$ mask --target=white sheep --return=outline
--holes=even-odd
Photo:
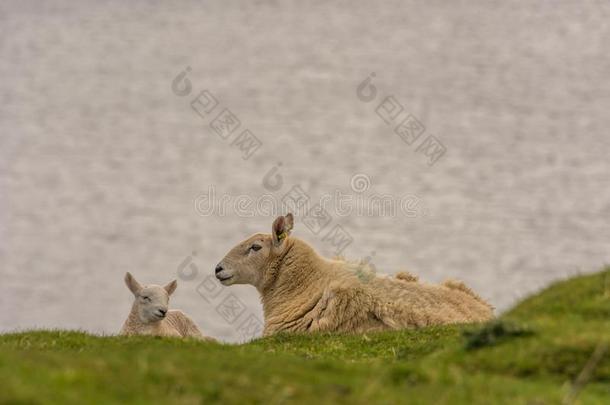
[[[196,325],[186,314],[178,310],[168,310],[169,296],[177,289],[177,280],[172,281],[165,286],[149,285],[142,286],[128,271],[124,280],[130,291],[134,294],[135,298],[131,311],[121,330],[121,335],[142,335],[188,337],[213,341],[214,339],[204,336]]]
[[[361,333],[371,331],[417,327],[442,324],[485,321],[493,318],[493,308],[461,282],[450,281],[440,285],[421,284],[416,277],[406,273],[400,273],[395,277],[381,277],[364,267],[367,263],[357,265],[341,260],[331,260],[321,257],[306,242],[289,236],[293,226],[293,216],[289,214],[278,218],[273,222],[271,234],[256,234],[235,246],[216,267],[216,276],[223,285],[240,284],[253,284],[260,293],[265,320],[264,335],[269,335],[280,331],[297,332],[310,332],[319,331]]]

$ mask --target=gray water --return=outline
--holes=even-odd
[[[337,253],[323,235],[338,224],[354,239],[341,254],[352,259],[368,257],[380,273],[391,274],[404,268],[433,283],[448,278],[462,279],[502,311],[554,280],[596,270],[610,261],[610,182],[609,137],[610,5],[603,2],[442,2],[252,2],[98,2],[92,0],[77,2],[4,1],[0,6],[0,332],[33,328],[76,328],[98,333],[116,334],[128,312],[132,297],[121,279],[128,270],[144,283],[164,283],[178,277],[180,286],[170,302],[190,314],[207,334],[229,341],[244,340],[243,323],[263,318],[255,289],[247,286],[223,288],[209,278],[217,261],[236,243],[252,233],[271,229],[272,215],[243,216],[233,210],[204,216],[195,203],[213,185],[217,194],[281,197],[297,184],[313,199],[336,190],[362,197],[372,193],[416,197],[416,215],[332,215],[330,225],[316,236],[297,215],[294,235],[308,241],[325,256]],[[432,134],[446,147],[446,153],[430,167],[417,142],[409,146],[374,111],[389,94],[426,127],[422,139]],[[263,143],[248,160],[208,125],[224,107]],[[192,111],[190,101],[206,88],[220,103],[207,119]],[[192,91],[187,97],[174,94],[171,81],[188,66]],[[373,72],[377,97],[368,103],[357,97],[356,87]],[[263,177],[279,162],[283,188],[273,192],[263,185]],[[364,179],[366,192],[354,193],[350,187],[353,177]],[[237,303],[232,313],[225,307]]]

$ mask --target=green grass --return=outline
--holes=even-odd
[[[486,325],[452,326],[354,336],[344,335],[280,335],[241,345],[225,345],[167,338],[125,337],[100,337],[70,331],[37,331],[0,335],[0,403],[175,403],[179,404],[218,403],[257,403],[264,404],[312,402],[316,404],[338,403],[484,404],[560,404],[596,348],[610,345],[610,268],[602,272],[557,283],[522,302],[498,320]],[[610,404],[610,353],[609,349],[585,380],[575,402],[583,404]]]

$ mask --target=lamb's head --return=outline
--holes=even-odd
[[[224,285],[239,284],[250,284],[256,286],[260,286],[264,278],[265,270],[269,268],[270,264],[282,254],[289,243],[288,237],[293,227],[293,215],[289,213],[285,216],[280,216],[273,221],[271,234],[265,234],[261,233],[251,236],[238,244],[233,248],[229,252],[218,264],[215,269],[216,278]]]
[[[174,292],[177,287],[177,281],[175,280],[169,283],[165,286],[153,285],[141,285],[128,271],[125,276],[125,282],[130,291],[135,295],[134,307],[140,320],[144,323],[156,322],[162,320],[167,315],[169,300],[169,296]]]

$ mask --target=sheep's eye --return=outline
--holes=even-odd
[[[143,300],[148,301],[152,300],[149,298],[151,297],[146,296],[142,296]]]
[[[257,244],[253,244],[250,248],[251,250],[256,251],[260,250],[262,247],[262,246]]]

